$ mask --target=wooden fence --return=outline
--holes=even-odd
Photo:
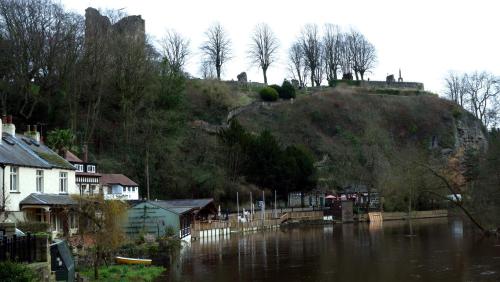
[[[4,237],[0,239],[0,261],[9,260],[19,262],[26,262],[30,263],[36,261],[37,261],[37,257],[41,257],[39,253],[37,256],[37,252],[40,252],[39,244],[37,244],[37,237],[28,233],[27,236],[23,236],[21,237],[14,235],[10,238]]]

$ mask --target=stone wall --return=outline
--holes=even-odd
[[[85,10],[85,39],[86,45],[96,40],[109,40],[115,38],[122,38],[126,40],[136,40],[142,43],[145,42],[145,21],[138,15],[124,17],[114,24],[111,23],[108,17],[101,15],[97,9],[90,7]],[[104,46],[102,43],[98,46]]]
[[[368,88],[377,88],[398,89],[403,89],[420,90],[424,90],[424,85],[423,83],[415,82],[395,82],[389,83],[385,81],[361,81],[361,82],[360,86]]]

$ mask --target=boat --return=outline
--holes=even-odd
[[[151,259],[142,259],[132,258],[120,257],[119,256],[115,257],[116,264],[136,264],[147,265],[151,265],[152,261]]]

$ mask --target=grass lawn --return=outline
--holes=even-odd
[[[93,269],[91,268],[86,269],[80,272],[82,275],[90,279],[90,281],[108,281],[112,282],[131,281],[142,281],[140,282],[152,281],[156,278],[163,272],[166,270],[164,267],[154,266],[130,265],[113,265],[108,267],[104,266],[99,269],[99,279],[97,280],[93,279],[94,275]]]

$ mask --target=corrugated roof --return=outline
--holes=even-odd
[[[126,176],[122,174],[102,174],[101,177],[100,181],[102,185],[117,184],[119,184],[125,186],[138,186],[138,184],[133,181]]]
[[[213,198],[207,198],[205,199],[185,199],[169,200],[165,200],[151,201],[152,203],[156,203],[158,206],[169,209],[170,208],[195,208],[199,209],[203,208],[214,201]]]
[[[163,209],[165,209],[180,215],[187,213],[195,209],[194,207],[166,207],[162,205],[161,205],[160,201],[148,201],[148,203],[149,203]]]
[[[42,194],[32,193],[24,199],[19,203],[20,206],[27,205],[74,205],[78,204],[68,195],[50,194]]]

